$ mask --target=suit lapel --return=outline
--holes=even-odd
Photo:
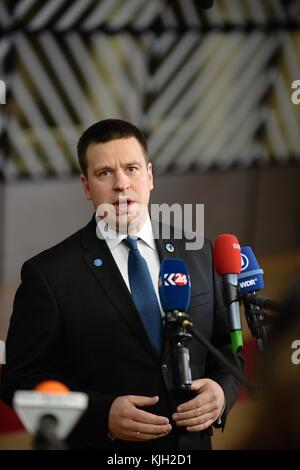
[[[152,225],[155,242],[160,261],[161,262],[166,258],[178,258],[179,256],[178,252],[178,248],[176,244],[173,239],[172,240],[170,235],[168,238],[162,238],[165,234],[169,235],[168,227],[164,229],[162,225],[155,221],[151,221]],[[171,250],[174,249],[174,251]]]
[[[138,312],[135,306],[130,293],[118,267],[105,241],[99,239],[96,235],[96,223],[94,219],[83,229],[81,236],[81,240],[84,251],[83,257],[87,266],[93,274],[100,286],[113,304],[121,317],[128,325],[134,334],[152,357],[158,358],[158,355],[151,343],[145,329]],[[103,263],[98,268],[93,262],[100,259]]]

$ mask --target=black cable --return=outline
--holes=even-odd
[[[245,376],[241,374],[239,370],[228,361],[226,357],[216,348],[195,328],[190,320],[184,319],[181,325],[188,330],[197,340],[205,346],[208,350],[237,380],[240,384],[244,386],[252,393],[257,390],[257,385],[249,381]]]

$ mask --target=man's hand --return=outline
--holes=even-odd
[[[178,406],[176,411],[172,416],[173,420],[175,421],[177,426],[185,426],[187,431],[192,432],[198,432],[207,428],[219,417],[225,402],[225,396],[222,388],[218,383],[210,379],[199,379],[192,382],[190,389],[196,392],[198,395],[191,400]]]
[[[159,396],[151,397],[129,395],[119,397],[114,400],[111,406],[109,414],[108,426],[109,432],[112,438],[130,441],[146,441],[156,439],[167,435],[171,429],[168,418],[150,413],[140,409],[140,407],[153,406],[158,402]]]

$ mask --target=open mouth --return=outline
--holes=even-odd
[[[134,202],[132,199],[125,197],[121,197],[113,203],[114,208],[115,206],[116,213],[123,213],[127,212]]]

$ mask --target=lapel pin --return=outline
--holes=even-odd
[[[167,245],[166,243],[166,247],[165,245],[167,251],[171,253],[173,253],[175,250],[174,246],[172,244],[168,243]]]
[[[98,259],[95,259],[93,263],[95,267],[98,267],[102,266],[103,263],[102,259],[96,258]]]

